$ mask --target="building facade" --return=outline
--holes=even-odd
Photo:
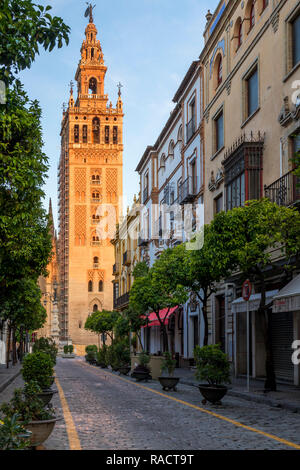
[[[55,343],[59,345],[60,336],[59,323],[59,308],[58,310],[60,292],[59,283],[58,249],[57,248],[58,242],[54,225],[51,200],[50,198],[49,209],[49,216],[50,230],[52,242],[52,258],[47,268],[48,274],[47,278],[41,276],[39,279],[39,285],[42,295],[42,303],[46,310],[47,314],[47,318],[45,323],[41,329],[37,333],[37,337],[41,337],[52,338]]]
[[[266,197],[280,205],[293,206],[299,202],[300,194],[291,159],[300,146],[299,98],[297,92],[300,76],[300,4],[297,0],[257,1],[250,0],[241,2],[232,0],[220,2],[214,14],[208,14],[206,28],[204,33],[205,45],[200,57],[204,70],[204,107],[205,177],[206,185],[204,195],[205,222],[209,223],[217,212],[241,206],[248,200]],[[246,305],[241,296],[241,289],[244,279],[238,274],[220,285],[211,302],[211,342],[220,343],[233,362],[236,375],[245,374],[247,369],[247,336]],[[270,324],[275,372],[278,379],[299,384],[299,374],[291,361],[293,340],[299,337],[299,312],[283,312],[279,310],[270,317]],[[250,319],[249,330],[251,350],[250,370],[253,377],[263,377],[265,373],[265,348],[261,316],[258,312],[260,301],[260,285],[256,284],[250,302]],[[282,286],[282,270],[276,273],[272,271],[268,282],[267,298],[271,303]]]
[[[115,263],[113,266],[113,273],[114,277],[113,284],[113,304],[114,310],[122,312],[129,306],[129,292],[134,280],[133,272],[135,267],[140,261],[140,249],[138,245],[138,239],[140,232],[140,202],[135,195],[133,205],[131,209],[128,207],[126,215],[120,219],[120,224],[117,225],[116,234],[115,238],[111,241],[114,247]]]
[[[72,341],[78,354],[83,354],[85,345],[95,342],[95,336],[84,329],[85,322],[89,314],[95,310],[112,310],[113,302],[112,267],[114,263],[114,249],[110,242],[114,235],[115,227],[118,221],[121,198],[123,191],[122,173],[123,165],[123,107],[120,88],[116,108],[109,101],[104,89],[107,68],[104,63],[104,57],[100,42],[97,38],[97,29],[91,17],[85,32],[86,37],[81,47],[81,57],[75,77],[77,84],[77,99],[74,98],[72,83],[68,109],[64,111],[61,129],[61,155],[59,169],[59,214],[60,218],[59,251],[61,286],[60,309],[61,318],[60,327],[62,341]]]

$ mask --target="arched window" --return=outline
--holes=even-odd
[[[166,157],[164,153],[161,157],[160,162],[160,168],[165,168],[165,163]]]
[[[88,292],[93,292],[93,282],[90,280],[88,283]]]
[[[96,304],[94,304],[93,308],[93,312],[97,312],[98,310],[98,305]]]
[[[95,117],[93,120],[92,124],[93,138],[93,142],[96,143],[100,143],[100,122],[99,118]]]
[[[99,292],[103,292],[103,281],[101,280],[99,281],[98,290]]]
[[[100,184],[100,175],[98,174],[93,174],[92,177],[92,182],[95,183],[93,182],[97,183],[99,182]]]
[[[169,145],[168,152],[169,156],[173,158],[174,156],[174,142],[172,139]]]
[[[217,87],[222,83],[223,77],[223,63],[221,54],[219,54],[217,65]]]
[[[96,96],[97,92],[97,82],[96,77],[95,79],[94,77],[89,80],[89,92],[90,90],[91,94],[95,94]],[[92,52],[93,54],[93,50],[92,48]]]
[[[94,257],[93,260],[94,265],[98,265],[99,263],[99,258],[98,257]]]
[[[243,39],[242,34],[242,22],[241,20],[238,28],[238,35],[237,40],[238,38],[237,45],[237,50],[242,44]]]
[[[249,30],[251,30],[255,25],[255,5],[253,1],[251,6],[250,13],[250,26]]]

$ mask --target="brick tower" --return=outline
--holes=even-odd
[[[60,306],[60,318],[61,342],[72,341],[78,354],[83,354],[85,345],[98,343],[98,338],[84,329],[85,320],[93,310],[112,310],[113,304],[112,268],[114,263],[114,249],[110,242],[114,234],[109,232],[103,237],[103,228],[107,230],[106,220],[109,211],[106,205],[114,210],[116,215],[109,229],[118,221],[122,195],[123,147],[123,108],[120,86],[116,108],[109,102],[104,90],[104,85],[107,68],[104,64],[103,54],[91,10],[90,21],[85,30],[85,37],[81,50],[81,57],[75,77],[77,83],[78,95],[75,101],[72,81],[68,109],[64,109],[61,130],[61,154],[59,168],[59,218],[60,222],[59,251],[61,287]]]

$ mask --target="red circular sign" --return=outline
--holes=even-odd
[[[243,283],[242,292],[242,296],[245,301],[249,301],[250,297],[251,297],[252,289],[252,285],[250,281],[251,280],[247,280]]]

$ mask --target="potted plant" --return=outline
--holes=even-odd
[[[71,358],[75,358],[75,355],[73,353],[74,349],[73,345],[65,345],[64,348],[64,353],[62,357],[65,358],[69,359]]]
[[[162,373],[165,372],[169,375],[167,376],[160,376],[159,379],[160,383],[162,386],[164,391],[168,391],[170,390],[177,391],[176,387],[179,381],[179,377],[174,377],[174,373],[176,366],[176,360],[172,358],[172,356],[170,352],[165,352],[164,355],[164,360],[162,364],[161,369]]]
[[[202,402],[204,404],[208,402],[215,404],[221,404],[221,400],[227,394],[228,388],[223,384],[230,383],[230,363],[226,354],[222,352],[220,345],[209,345],[204,347],[196,346],[194,352],[194,356],[197,370],[195,376],[199,381],[206,380],[209,384],[200,384],[199,389],[204,398]]]
[[[40,337],[42,338],[37,339],[33,345],[32,352],[36,352],[41,351],[49,354],[52,359],[53,363],[53,367],[54,365],[55,367],[58,350],[58,349],[54,341],[50,338]]]
[[[0,449],[5,451],[10,450],[24,450],[31,446],[30,440],[31,434],[23,425],[18,422],[19,416],[18,414],[14,414],[14,415],[10,417],[6,416],[3,421],[0,421]]]
[[[131,377],[136,378],[137,381],[141,381],[143,380],[147,381],[152,379],[148,365],[150,361],[150,357],[147,353],[143,352],[138,355],[139,364],[133,371],[131,375]]]
[[[53,431],[55,424],[58,419],[53,410],[49,408],[45,408],[43,402],[38,396],[41,390],[35,381],[25,384],[24,389],[16,389],[12,399],[9,403],[5,403],[0,407],[0,411],[4,416],[4,418],[11,418],[16,415],[18,416],[18,423],[31,433],[30,438],[30,443],[33,448],[44,443]]]
[[[124,338],[126,339],[120,340],[114,345],[115,350],[116,364],[117,362],[119,372],[123,375],[128,375],[131,369],[130,362],[130,351],[129,342],[128,338]]]
[[[51,402],[53,395],[57,392],[50,388],[52,384],[54,371],[53,367],[53,363],[50,355],[46,353],[41,351],[37,351],[37,352],[29,354],[24,358],[22,370],[21,370],[24,381],[27,383],[34,381],[36,381],[41,390],[39,393],[40,398],[44,403],[46,405]]]
[[[137,349],[137,336],[133,336],[131,339],[131,345],[133,349],[133,354],[136,355]]]
[[[89,364],[94,365],[96,364],[96,356],[98,349],[96,345],[89,345],[85,347],[86,354],[85,359]]]

